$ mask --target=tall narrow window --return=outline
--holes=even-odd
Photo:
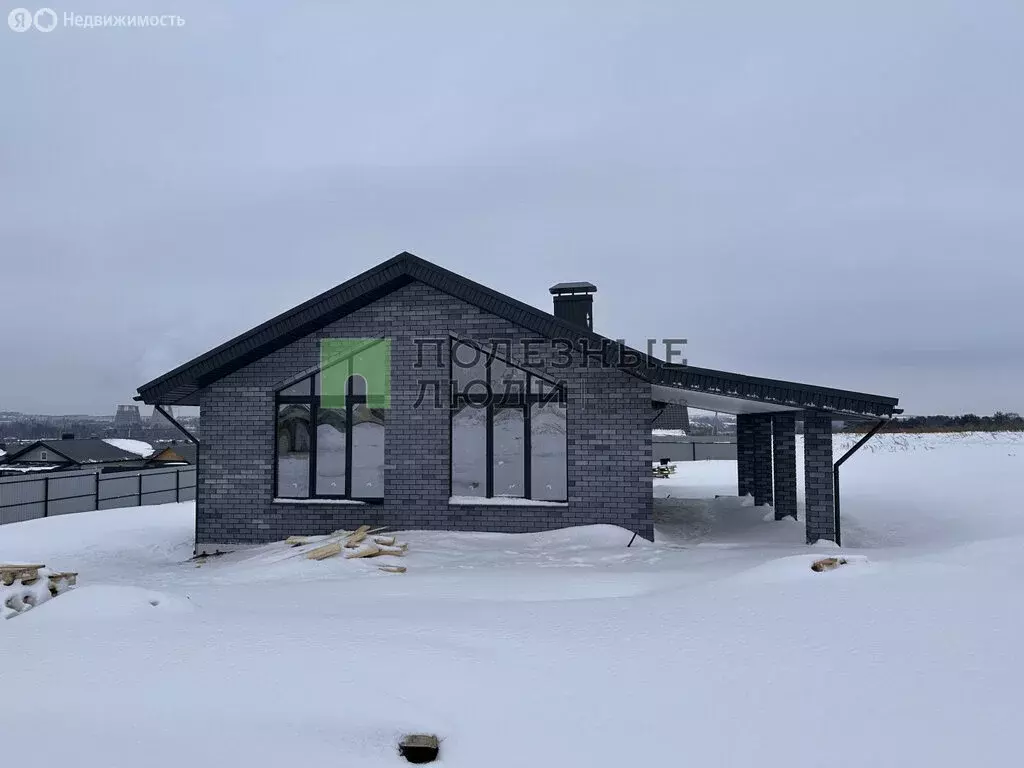
[[[358,375],[345,375],[350,369],[350,361],[343,360],[331,366],[331,381],[344,382],[344,397],[323,392],[321,371],[279,390],[276,397],[277,418],[275,496],[279,498],[340,498],[373,501],[382,500],[384,493],[384,461],[386,410],[370,406],[383,402],[382,393],[367,391],[367,381]],[[349,366],[345,371],[336,371],[335,366]]]
[[[453,339],[451,347],[451,496],[462,496],[523,498],[551,501],[566,501],[568,493],[565,390],[560,385],[477,348],[469,342]]]
[[[353,495],[365,498],[383,498],[383,474],[385,454],[384,438],[385,432],[384,409],[372,409],[361,403],[353,406],[352,439],[352,483]]]
[[[549,402],[544,403],[536,402],[530,404],[531,454],[530,458],[531,464],[532,498],[553,501],[567,499],[567,476],[565,470],[567,463],[567,447],[566,408],[557,403]]]
[[[451,438],[452,461],[451,496],[476,496],[483,497],[487,495],[487,413],[485,408],[478,407],[465,403],[454,406],[452,415]]]
[[[526,463],[526,452],[523,408],[502,407],[495,410],[493,416],[493,496],[525,497]]]
[[[310,458],[310,408],[308,404],[291,403],[277,405],[277,495],[281,497],[296,498],[305,498],[309,496]]]
[[[347,488],[346,476],[347,458],[347,442],[348,424],[346,408],[327,408],[319,407],[317,411],[316,485],[316,496],[345,496]]]

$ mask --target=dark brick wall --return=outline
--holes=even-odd
[[[736,417],[737,443],[737,487],[739,496],[753,495],[754,493],[756,421],[754,416],[741,414]]]
[[[688,415],[688,408],[684,405],[674,404],[670,404],[658,413],[651,426],[656,429],[681,429],[689,432],[690,426]]]
[[[753,491],[756,505],[771,505],[773,501],[772,440],[772,416],[768,414],[759,414],[752,417],[754,434],[753,461]]]
[[[568,505],[449,505],[449,413],[446,402],[434,409],[431,401],[416,409],[420,379],[442,378],[442,400],[447,386],[448,348],[443,346],[440,370],[434,367],[433,347],[424,347],[424,367],[418,369],[416,338],[511,338],[518,353],[523,339],[535,338],[530,332],[420,283],[412,283],[325,328],[255,362],[203,390],[201,394],[201,429],[197,497],[197,540],[199,544],[262,543],[302,533],[325,533],[362,524],[385,525],[400,529],[436,529],[529,532],[574,525],[605,523],[618,525],[653,539],[650,415],[650,386],[617,369],[592,367],[552,368],[549,345],[535,345],[542,363],[533,370],[566,381],[568,400]],[[385,447],[385,499],[382,505],[351,503],[279,503],[272,500],[275,429],[274,391],[286,380],[318,364],[320,340],[324,338],[389,336],[392,346],[392,392]]]
[[[807,542],[812,543],[821,539],[835,541],[835,526],[833,484],[832,422],[830,414],[816,411],[805,411],[804,416],[805,513]]]
[[[774,495],[775,519],[780,520],[788,515],[797,519],[797,474],[795,428],[796,422],[795,413],[780,413],[773,415],[772,421],[773,433]]]

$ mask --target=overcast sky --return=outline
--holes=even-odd
[[[908,413],[1024,410],[1024,90],[1024,4],[1017,0],[841,2],[516,2],[313,2],[85,0],[53,10],[78,14],[175,13],[186,19],[183,27],[11,31],[0,25],[0,410],[54,413],[109,413],[149,379],[404,249],[547,310],[553,282],[582,279],[596,283],[595,330],[641,345],[647,337],[686,337],[691,364],[897,396]]]

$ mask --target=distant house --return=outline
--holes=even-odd
[[[195,465],[197,458],[197,446],[189,441],[184,443],[177,443],[158,449],[146,462],[147,467],[171,466],[185,464]]]
[[[102,472],[142,468],[147,466],[147,460],[153,453],[152,447],[140,441],[128,440],[78,439],[69,439],[37,441],[6,456],[4,464],[0,464],[0,475],[8,475],[38,472],[86,469],[94,469]]]

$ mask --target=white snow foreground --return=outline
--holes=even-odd
[[[668,765],[785,767],[1013,764],[1024,662],[1019,649],[1024,617],[1016,607],[1022,588],[1024,454],[1013,441],[936,441],[927,436],[900,450],[859,454],[843,466],[845,548],[806,547],[803,524],[765,520],[765,510],[730,502],[687,502],[695,490],[735,494],[734,463],[686,462],[670,480],[656,480],[659,542],[630,541],[629,531],[601,526],[522,535],[405,531],[407,574],[382,574],[374,561],[332,559],[311,562],[281,543],[190,562],[194,519],[190,503],[86,513],[0,527],[0,562],[38,562],[79,573],[77,589],[0,625],[1,686],[12,705],[0,720],[0,757],[10,765],[145,766],[403,765],[394,748],[403,733],[435,733],[442,738],[440,764],[451,767]],[[820,574],[809,568],[816,558],[843,556],[852,563]]]

